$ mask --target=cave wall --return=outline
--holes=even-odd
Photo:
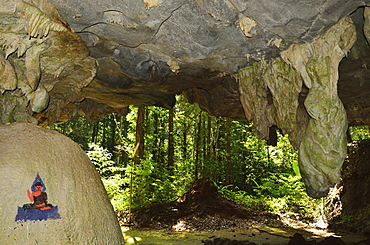
[[[349,231],[363,233],[370,236],[370,140],[364,140],[362,141],[352,142],[348,148],[348,156],[345,161],[343,167],[342,175],[343,181],[342,179],[343,190],[341,194],[342,212],[339,220],[336,221],[336,225]]]
[[[368,17],[363,12],[370,7],[358,8],[354,13],[351,14],[351,17],[354,22],[356,27],[357,37],[354,45],[349,53],[339,64],[339,71],[338,94],[344,105],[347,113],[348,121],[349,125],[370,125],[369,114],[370,116],[370,105],[369,101],[370,81],[369,77],[370,73],[368,66],[370,62],[370,46],[365,34],[365,29],[368,29]]]

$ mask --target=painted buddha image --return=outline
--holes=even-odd
[[[58,212],[58,206],[54,206],[48,202],[48,197],[46,191],[46,187],[38,173],[35,179],[31,186],[31,191],[28,189],[26,190],[28,198],[32,203],[28,203],[23,205],[22,207],[18,207],[18,212],[16,216],[15,221],[23,221],[32,220],[34,221],[39,220],[56,219],[60,219],[60,216]]]

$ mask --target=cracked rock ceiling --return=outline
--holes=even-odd
[[[325,195],[328,189],[338,181],[341,166],[346,153],[346,131],[348,125],[370,124],[370,85],[368,68],[370,53],[368,39],[370,33],[368,1],[344,0],[277,0],[120,0],[86,0],[82,1],[70,0],[0,0],[0,39],[2,47],[0,54],[0,123],[27,120],[44,125],[66,120],[78,113],[85,113],[89,119],[97,119],[109,113],[122,110],[129,105],[154,105],[168,108],[175,104],[175,94],[183,94],[191,103],[198,102],[202,109],[213,115],[254,121],[257,132],[264,138],[268,138],[271,129],[277,127],[289,134],[291,143],[300,151],[299,160],[303,179],[311,196],[318,197]]]

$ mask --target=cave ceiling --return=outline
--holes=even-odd
[[[198,103],[203,110],[213,115],[253,121],[257,132],[264,138],[269,138],[270,130],[276,127],[288,134],[294,147],[300,151],[300,168],[310,196],[318,197],[324,195],[329,187],[338,181],[338,174],[345,155],[345,135],[348,125],[370,124],[370,52],[368,40],[370,36],[369,1],[345,0],[281,0],[277,1],[263,0],[101,0],[77,0],[0,0],[0,43],[2,48],[0,54],[0,123],[26,120],[44,125],[60,122],[82,113],[93,121],[113,112],[125,112],[128,105],[172,107],[176,103],[175,95],[183,94],[190,103]],[[310,156],[309,151],[316,151],[315,157]]]
[[[316,1],[305,1],[283,0],[272,2],[268,0],[246,0],[216,1],[192,0],[185,1],[163,0],[147,0],[105,1],[87,0],[81,5],[79,1],[71,0],[59,1],[51,0],[63,18],[84,41],[90,52],[90,56],[95,58],[98,63],[96,78],[83,90],[85,97],[113,108],[120,108],[130,105],[154,105],[168,107],[174,105],[174,95],[182,93],[192,102],[198,102],[202,108],[213,115],[241,119],[245,118],[239,97],[238,84],[232,76],[242,68],[257,62],[279,58],[281,52],[294,43],[303,43],[310,42],[347,15],[351,15],[357,26],[359,34],[353,50],[341,62],[339,72],[338,92],[346,108],[350,124],[370,124],[369,116],[369,87],[367,66],[369,47],[362,30],[363,21],[363,8],[369,1],[328,0]],[[176,70],[171,70],[169,61],[173,61]]]

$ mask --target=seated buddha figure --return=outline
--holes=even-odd
[[[34,186],[34,189],[31,193],[30,190],[27,190],[27,193],[28,197],[32,203],[30,204],[24,204],[23,207],[24,209],[39,210],[47,210],[52,208],[53,206],[50,204],[48,204],[47,195],[47,193],[42,191],[42,186],[41,182],[37,182]]]

